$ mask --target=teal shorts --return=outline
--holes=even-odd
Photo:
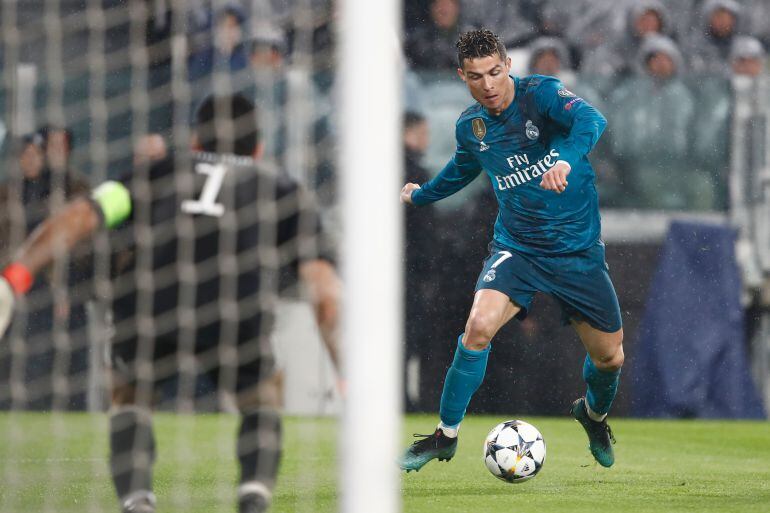
[[[476,285],[476,290],[487,289],[497,290],[505,294],[522,309],[516,317],[520,319],[525,318],[531,305],[534,294],[540,292],[550,294],[559,302],[563,313],[563,321],[567,324],[572,320],[585,321],[593,327],[604,332],[616,332],[623,326],[618,299],[608,272],[608,266],[605,260],[605,249],[603,241],[597,241],[594,245],[583,251],[564,255],[533,256],[495,245],[490,245],[490,254],[485,261]]]

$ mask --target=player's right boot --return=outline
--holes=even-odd
[[[445,435],[441,429],[437,428],[433,434],[425,435],[415,434],[414,436],[421,439],[413,443],[405,452],[399,461],[400,468],[409,472],[413,470],[418,471],[426,464],[433,459],[437,458],[441,461],[450,461],[455,454],[457,447],[457,437],[452,438]]]
[[[593,456],[599,464],[605,467],[609,467],[613,465],[614,461],[614,451],[612,446],[615,442],[615,439],[610,428],[605,419],[600,422],[591,419],[586,409],[585,398],[582,397],[573,402],[570,411],[571,415],[584,427],[589,439],[589,448]]]
[[[240,497],[238,504],[238,513],[263,513],[267,511],[269,506],[269,501],[262,495],[254,493],[250,493]]]

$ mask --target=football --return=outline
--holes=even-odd
[[[528,423],[520,420],[510,420],[499,424],[492,429],[486,438],[484,445],[484,461],[487,468],[495,477],[510,483],[519,483],[532,478],[540,471],[544,463],[546,454],[546,446],[542,435],[535,427]]]

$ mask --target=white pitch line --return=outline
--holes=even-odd
[[[66,463],[70,462],[74,463],[93,462],[107,462],[109,458],[25,458],[21,459],[10,459],[0,460],[4,463]]]

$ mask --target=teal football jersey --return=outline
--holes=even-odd
[[[466,186],[484,170],[489,178],[499,205],[493,239],[497,245],[534,255],[571,253],[589,248],[599,239],[601,230],[594,171],[587,157],[606,127],[606,120],[598,110],[568,90],[556,78],[535,75],[515,79],[515,98],[499,116],[490,115],[478,102],[463,112],[456,124],[457,147],[453,157],[439,174],[412,194],[413,204],[423,205],[445,198]],[[566,190],[560,194],[540,188],[541,176],[560,160],[568,162],[571,167]]]

